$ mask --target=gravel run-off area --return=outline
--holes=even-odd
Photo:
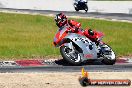
[[[50,72],[36,73],[38,72],[34,73],[0,73],[0,88],[82,88],[82,87],[79,83],[78,79],[81,75],[81,71],[79,72]],[[89,72],[89,75],[90,79],[128,79],[132,80],[132,72]],[[124,87],[116,86],[90,86],[85,88],[132,88],[132,86],[122,86]]]

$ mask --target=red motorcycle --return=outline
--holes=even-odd
[[[79,34],[75,33],[72,33],[70,29],[71,29],[70,26],[63,26],[65,27],[61,27],[56,34],[54,38],[54,42],[53,42],[55,46],[60,48],[60,52],[64,60],[65,60],[69,63],[73,65],[81,65],[82,63],[87,61],[88,60],[96,60],[100,59],[102,62],[103,63],[107,65],[111,65],[115,64],[116,61],[115,54],[112,49],[108,45],[104,43],[102,44],[98,44],[98,45],[93,42],[88,38],[81,33],[83,32],[77,33]],[[102,42],[102,39],[104,35],[102,34],[104,33],[98,32],[97,31],[98,41]]]

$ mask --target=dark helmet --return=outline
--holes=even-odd
[[[60,13],[55,16],[56,25],[59,27],[61,27],[65,25],[66,23],[67,25],[67,17],[62,13]]]
[[[88,31],[89,35],[92,35],[93,37],[94,33],[93,30],[89,29]]]

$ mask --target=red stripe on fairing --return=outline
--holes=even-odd
[[[41,60],[17,60],[19,61],[15,61],[18,65],[23,66],[40,66],[45,65],[44,63],[43,65]]]

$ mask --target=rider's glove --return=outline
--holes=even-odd
[[[79,27],[78,29],[78,27],[74,27],[73,30],[74,32],[78,32]]]

